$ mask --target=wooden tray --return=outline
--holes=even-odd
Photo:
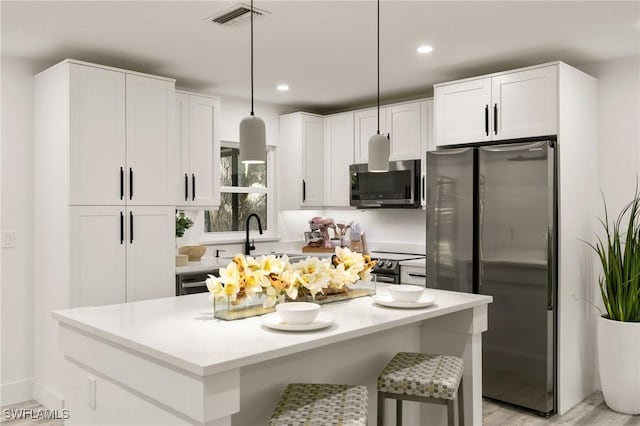
[[[333,253],[335,250],[335,248],[316,247],[310,246],[305,246],[301,249],[303,253],[315,252],[320,253]]]

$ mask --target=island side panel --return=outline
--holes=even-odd
[[[425,353],[437,353],[461,357],[464,364],[463,378],[464,384],[464,407],[465,425],[482,426],[482,332],[487,331],[487,305],[483,305],[474,308],[436,318],[423,322],[421,334],[421,351]],[[425,404],[422,408],[421,414],[423,418],[429,419],[429,425],[442,426],[447,424],[445,412],[439,407]]]

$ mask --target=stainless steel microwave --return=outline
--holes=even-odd
[[[350,178],[351,182],[350,199],[350,205],[359,208],[420,208],[420,160],[406,160],[389,162],[389,172],[368,172],[368,164],[354,164],[350,166]]]

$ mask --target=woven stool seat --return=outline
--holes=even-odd
[[[271,418],[269,426],[365,426],[367,422],[367,390],[365,386],[340,385],[332,384],[289,384],[285,390]]]
[[[453,356],[401,352],[396,355],[385,368],[378,379],[378,390],[383,392],[402,395],[410,395],[431,398],[446,399],[450,400],[456,398],[456,393],[463,373],[463,363],[461,359]]]

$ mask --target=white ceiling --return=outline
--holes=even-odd
[[[381,4],[381,86],[383,99],[394,99],[430,94],[434,83],[560,59],[574,66],[640,54],[640,2],[585,1],[510,2],[410,1],[384,0]],[[247,97],[249,93],[249,22],[232,27],[221,27],[204,19],[239,2],[201,1],[191,2],[79,1],[61,2],[1,1],[2,53],[52,64],[67,57],[177,78],[179,87],[207,93]],[[372,1],[256,1],[254,5],[272,13],[255,21],[255,95],[258,100],[322,111],[332,111],[375,101],[376,2]],[[434,52],[423,57],[414,50],[422,43],[433,44]],[[275,85],[287,82],[292,89],[287,93],[276,92]]]

